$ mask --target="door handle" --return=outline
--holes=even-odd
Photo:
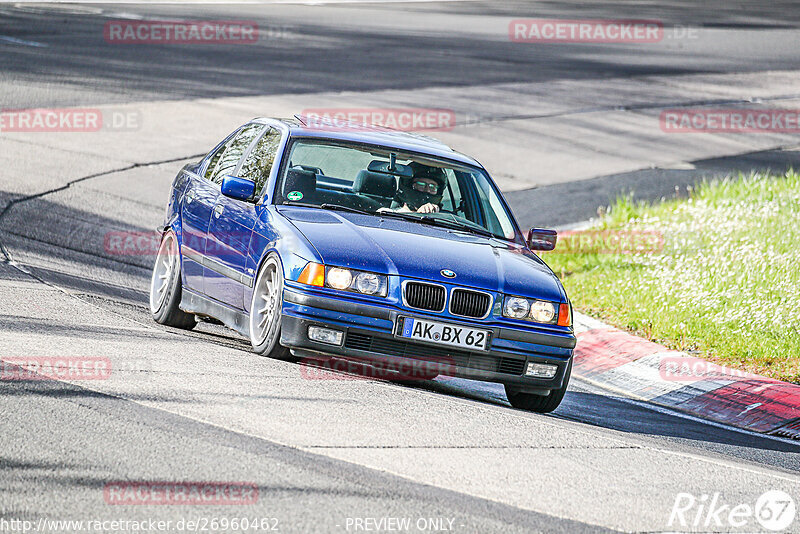
[[[193,190],[189,190],[185,195],[185,202],[188,204],[192,203],[193,200],[195,200],[195,194]]]
[[[219,218],[222,213],[223,213],[224,207],[223,205],[219,204],[217,204],[214,208],[214,210],[215,218]]]

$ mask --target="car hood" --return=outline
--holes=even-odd
[[[279,212],[292,222],[317,250],[324,264],[446,283],[553,301],[565,301],[565,294],[556,276],[523,246],[491,238],[398,219],[306,208],[280,207]],[[444,268],[456,272],[456,278],[445,278],[441,273]]]

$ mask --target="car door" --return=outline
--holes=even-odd
[[[183,259],[183,265],[184,287],[199,293],[204,293],[204,270],[203,263],[211,214],[219,194],[219,189],[210,179],[229,143],[235,133],[222,143],[206,157],[205,166],[199,170],[200,174],[189,173],[189,178],[185,189],[181,206],[182,228],[182,240],[181,251]]]
[[[219,188],[225,175],[236,175],[245,156],[251,153],[251,149],[269,126],[258,123],[251,123],[242,128],[223,155],[211,179],[218,189],[211,215],[206,246],[204,268],[204,290],[207,295],[225,304],[238,309],[243,309],[243,283],[251,282],[252,277],[245,273],[245,259],[252,229],[255,223],[254,203],[233,199],[222,195]]]

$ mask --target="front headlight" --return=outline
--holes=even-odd
[[[355,281],[355,288],[362,293],[372,295],[377,294],[381,289],[381,280],[379,275],[373,273],[364,272],[357,274]]]
[[[356,292],[367,295],[387,297],[388,280],[386,275],[343,268],[330,266],[326,268],[325,280],[324,285],[328,287],[339,290]]]
[[[511,297],[506,299],[503,311],[504,316],[517,319],[521,319],[527,316],[529,311],[530,305],[527,299],[515,297]]]
[[[569,321],[566,315],[569,311],[568,304],[559,305],[553,302],[510,296],[505,297],[505,298],[503,309],[503,316],[508,318],[519,319],[546,324],[559,324],[559,311],[563,309],[564,316],[565,321]],[[571,322],[567,322],[561,326],[570,326]]]
[[[553,303],[544,301],[537,300],[531,302],[530,316],[532,320],[542,323],[551,323],[556,316],[556,309]]]
[[[335,267],[331,267],[328,271],[326,278],[326,282],[328,286],[334,288],[334,289],[345,290],[349,288],[353,280],[352,272],[347,269]]]

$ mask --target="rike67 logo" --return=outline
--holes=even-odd
[[[796,506],[792,497],[783,490],[770,490],[758,497],[754,505],[749,503],[729,503],[718,492],[696,496],[689,493],[678,493],[669,517],[668,526],[703,531],[731,530],[731,528],[751,531],[755,528],[775,532],[784,531],[792,526],[796,513]]]

